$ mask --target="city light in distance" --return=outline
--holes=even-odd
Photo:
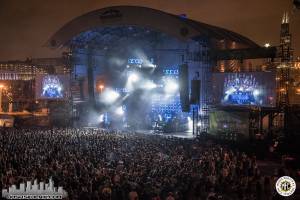
[[[104,88],[105,88],[103,84],[101,84],[97,87],[99,88],[101,93],[102,93]]]
[[[104,89],[104,85],[100,84],[102,85],[99,85],[99,89],[102,90]]]

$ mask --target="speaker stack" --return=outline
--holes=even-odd
[[[188,66],[187,64],[183,64],[179,66],[179,88],[180,96],[181,106],[182,112],[190,112],[189,92],[189,87],[188,70]]]
[[[195,104],[199,105],[200,101],[200,84],[201,84],[200,80],[192,80],[191,83],[191,95],[190,104]]]

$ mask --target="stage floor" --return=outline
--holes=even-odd
[[[136,133],[151,135],[156,135],[170,137],[174,137],[183,138],[192,139],[196,137],[196,136],[191,133],[193,132],[182,132],[166,133],[159,133],[155,132],[152,130],[137,130]]]
[[[185,138],[190,139],[196,138],[196,136],[191,133],[193,132],[182,132],[166,133],[159,133],[152,130],[135,130],[137,131],[133,131],[139,134],[154,135],[169,137]],[[84,127],[82,128],[93,129],[108,130],[109,132],[109,129],[105,129],[96,127],[88,126],[90,127]]]

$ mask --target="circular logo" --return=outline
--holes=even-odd
[[[295,192],[296,188],[296,184],[293,178],[292,178],[288,176],[283,176],[279,178],[276,183],[276,189],[278,193],[282,196],[286,196],[284,197],[290,196]]]

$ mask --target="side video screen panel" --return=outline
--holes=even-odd
[[[275,106],[276,102],[276,82],[275,77],[276,77],[274,72],[252,72],[250,73],[215,73],[213,76],[213,100],[214,104],[221,105],[226,105],[247,106],[251,105],[267,107],[271,107]]]
[[[38,75],[36,79],[36,98],[39,99],[63,99],[68,97],[69,89],[69,76],[65,75]]]

